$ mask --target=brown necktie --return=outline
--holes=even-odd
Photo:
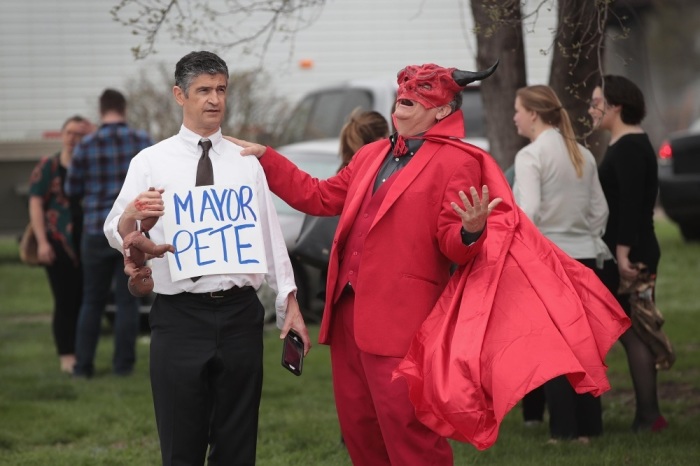
[[[211,160],[209,156],[209,151],[212,146],[212,142],[207,139],[201,139],[198,144],[203,147],[202,154],[198,162],[196,180],[195,186],[214,185],[213,169]]]
[[[213,185],[214,182],[213,177],[213,169],[211,160],[209,156],[209,151],[212,146],[212,142],[207,139],[200,139],[199,144],[202,148],[202,154],[198,162],[196,180],[195,185],[198,186]],[[199,280],[201,276],[191,277],[191,281],[195,282]]]

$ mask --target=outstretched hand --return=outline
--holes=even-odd
[[[259,159],[263,155],[266,150],[266,147],[262,145],[235,138],[228,136],[222,136],[227,140],[235,144],[244,148],[241,152],[241,155],[255,155]]]
[[[470,187],[471,202],[463,191],[458,192],[464,206],[464,210],[454,201],[451,205],[461,218],[464,229],[469,233],[479,233],[484,229],[486,222],[488,216],[496,206],[502,202],[502,198],[496,198],[489,202],[489,193],[487,185],[482,185],[482,197],[479,198],[478,193],[475,187]]]

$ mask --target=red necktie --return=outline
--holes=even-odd
[[[408,151],[404,137],[398,134],[397,133],[397,137],[393,147],[393,153],[396,157],[400,157],[406,154]]]

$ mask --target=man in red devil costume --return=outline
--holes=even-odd
[[[397,135],[362,147],[346,168],[328,180],[313,179],[271,148],[231,139],[259,158],[272,190],[295,209],[317,216],[341,215],[329,262],[326,304],[318,340],[330,345],[335,399],[341,430],[354,465],[451,465],[453,453],[445,437],[452,437],[485,448],[493,444],[502,417],[529,390],[557,375],[568,374],[574,388],[598,394],[608,388],[602,358],[629,322],[602,284],[549,243],[518,211],[508,184],[490,155],[459,140],[464,137],[461,92],[468,83],[488,77],[496,68],[474,73],[428,65],[406,67],[399,72],[397,101],[393,117]],[[535,289],[546,295],[551,288],[551,300],[543,301],[530,282],[544,269],[551,271]],[[536,275],[526,277],[513,254],[536,267]],[[550,316],[557,306],[567,306],[559,319]],[[536,352],[523,351],[523,343],[534,346]],[[451,278],[450,265],[457,264],[459,271]],[[506,350],[515,343],[518,355]]]

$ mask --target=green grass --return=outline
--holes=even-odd
[[[50,332],[51,299],[43,269],[19,264],[14,240],[0,240],[0,465],[45,466],[115,465],[146,466],[160,464],[148,376],[148,337],[142,337],[138,345],[138,362],[134,376],[120,379],[109,373],[113,340],[106,331],[98,347],[97,376],[90,381],[72,380],[59,372]],[[674,225],[660,220],[657,225],[663,252],[656,301],[666,318],[666,329],[677,350],[678,360],[672,370],[658,374],[662,410],[672,425],[661,434],[632,434],[630,428],[635,404],[623,348],[617,344],[608,355],[609,373],[613,389],[603,396],[605,434],[587,446],[568,443],[547,446],[548,427],[524,428],[518,407],[505,418],[497,444],[483,453],[467,444],[454,443],[456,465],[694,465],[700,463],[700,441],[695,429],[700,422],[700,347],[697,335],[700,315],[694,293],[700,282],[700,244],[683,243]],[[328,347],[316,344],[305,362],[304,376],[296,378],[279,366],[281,346],[276,329],[266,330],[265,374],[258,446],[258,464],[264,466],[311,465],[351,465],[340,443],[332,393]],[[314,340],[319,328],[310,327]]]

